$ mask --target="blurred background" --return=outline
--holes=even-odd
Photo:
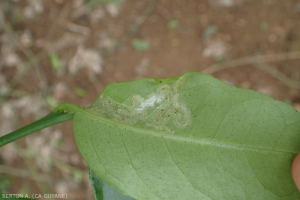
[[[292,0],[145,0],[0,0],[0,135],[6,134],[44,116],[61,102],[68,102],[85,107],[90,105],[110,82],[132,81],[144,77],[166,78],[179,75],[188,71],[196,71],[210,74],[226,83],[239,87],[252,89],[269,95],[274,98],[286,102],[300,111],[300,0]],[[42,130],[0,149],[0,191],[15,194],[47,194],[68,193],[68,199],[94,199],[88,176],[88,167],[80,155],[75,143],[71,121]]]

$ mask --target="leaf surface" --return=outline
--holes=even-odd
[[[94,173],[109,185],[115,188],[122,193],[135,199],[162,199],[166,200],[183,199],[201,199],[205,200],[214,199],[222,200],[259,199],[269,200],[284,199],[299,199],[300,195],[293,182],[290,171],[292,160],[300,150],[300,114],[292,107],[284,103],[274,100],[266,95],[246,89],[241,89],[225,84],[209,75],[192,72],[168,79],[143,79],[131,82],[109,84],[92,106],[84,109],[78,109],[74,115],[74,129],[76,142],[82,155]]]
[[[94,191],[95,197],[96,200],[135,200],[122,194],[112,187],[111,187],[108,185],[103,181],[89,168],[89,175],[92,186]]]

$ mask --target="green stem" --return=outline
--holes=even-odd
[[[1,147],[9,143],[26,136],[30,134],[50,126],[67,121],[72,120],[74,113],[81,108],[77,106],[72,104],[66,103],[62,103],[50,113],[41,119],[8,134],[1,137],[0,138],[0,147]]]

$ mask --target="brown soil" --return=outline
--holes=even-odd
[[[241,58],[259,55],[274,55],[274,61],[266,63],[271,67],[276,69],[287,77],[295,81],[300,81],[300,75],[299,54],[297,59],[276,60],[277,54],[300,51],[300,2],[296,0],[283,1],[275,0],[256,1],[252,0],[232,0],[233,5],[229,7],[220,4],[218,0],[189,0],[185,1],[175,0],[160,0],[155,3],[151,12],[146,15],[141,14],[147,8],[151,10],[151,5],[154,1],[122,0],[114,11],[110,11],[106,4],[100,3],[95,7],[80,14],[73,1],[61,0],[43,1],[44,10],[30,19],[24,15],[24,9],[30,5],[28,1],[4,1],[0,3],[0,8],[3,14],[6,28],[0,29],[1,38],[0,47],[4,47],[4,37],[13,35],[13,40],[17,45],[15,52],[21,59],[20,63],[25,63],[34,56],[38,55],[38,60],[35,65],[28,65],[29,69],[12,88],[15,91],[21,91],[28,95],[41,98],[47,104],[46,97],[53,96],[60,102],[70,102],[84,107],[90,105],[110,82],[132,81],[144,77],[166,78],[180,75],[188,71],[194,71],[201,72],[216,63],[221,64]],[[287,82],[279,80],[278,77],[254,67],[253,63],[249,62],[231,68],[215,71],[212,75],[227,83],[240,87],[248,88],[265,93],[276,99],[290,103],[300,109],[299,82],[297,88],[289,86]],[[52,165],[51,171],[45,172],[36,166],[38,172],[48,174],[51,178],[54,184],[47,184],[48,192],[55,194],[58,190],[54,187],[64,180],[70,199],[92,199],[92,192],[88,182],[84,181],[76,184],[70,174]],[[87,166],[81,157],[76,162],[76,155],[80,155],[73,136],[71,122],[53,127],[52,131],[58,129],[62,131],[63,146],[55,148],[56,158],[78,169],[87,170]],[[98,74],[85,68],[72,75],[67,68],[80,45],[85,49],[92,49],[99,53],[103,61],[102,72]],[[16,194],[28,187],[31,193],[42,193],[37,182],[20,176],[0,174],[0,179],[8,176],[12,177],[12,182],[8,185],[7,192]],[[8,83],[21,68],[14,66],[9,68],[2,58],[0,62],[0,73]],[[52,52],[58,53],[63,66],[61,75],[50,65],[49,56]],[[14,117],[19,119],[14,128],[23,126],[36,119],[33,114],[26,117],[22,116],[18,107]],[[3,159],[5,165],[22,169],[29,170],[25,160],[17,152],[18,157],[9,163]],[[142,51],[136,51],[132,44],[132,39],[142,39],[148,41],[150,45],[149,49]],[[14,92],[10,95],[1,97],[0,106],[21,97]],[[57,48],[62,42],[61,38],[68,33],[73,37],[70,44]],[[96,22],[92,22],[91,17],[94,9],[99,9],[99,13],[103,12],[103,17]],[[31,35],[31,45],[21,41],[21,36],[26,29]],[[54,92],[58,83],[64,83],[68,88],[62,92]],[[173,29],[167,26],[171,20],[178,20],[179,24]],[[78,87],[86,90],[86,95],[80,96],[75,92]],[[130,30],[141,19],[145,21],[134,31]],[[26,141],[22,139],[16,143],[22,147],[27,148]],[[71,28],[76,24],[79,28]],[[118,40],[120,45],[115,48]],[[18,21],[18,15],[22,20]]]

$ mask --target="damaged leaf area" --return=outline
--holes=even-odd
[[[266,95],[246,89],[241,89],[225,84],[211,76],[198,73],[190,72],[178,77],[166,79],[143,79],[131,82],[109,84],[93,105],[84,109],[78,109],[73,116],[75,137],[79,150],[93,172],[109,185],[127,196],[137,199],[222,199],[226,200],[239,199],[299,199],[300,195],[293,182],[290,170],[292,161],[300,150],[300,114],[292,107],[284,103],[274,100]]]
[[[110,118],[116,121],[125,123],[126,124],[136,125],[139,124],[140,126],[151,127],[155,129],[162,130],[172,133],[178,128],[186,128],[190,124],[191,120],[191,115],[190,111],[179,99],[179,94],[182,83],[181,79],[177,80],[179,81],[171,82],[174,84],[164,84],[161,86],[157,84],[158,88],[152,93],[148,94],[146,98],[143,97],[138,94],[135,94],[131,96],[123,102],[116,102],[111,98],[103,94],[100,97],[88,110],[90,110],[95,113],[98,113],[102,116]],[[154,79],[152,82],[155,83]]]

